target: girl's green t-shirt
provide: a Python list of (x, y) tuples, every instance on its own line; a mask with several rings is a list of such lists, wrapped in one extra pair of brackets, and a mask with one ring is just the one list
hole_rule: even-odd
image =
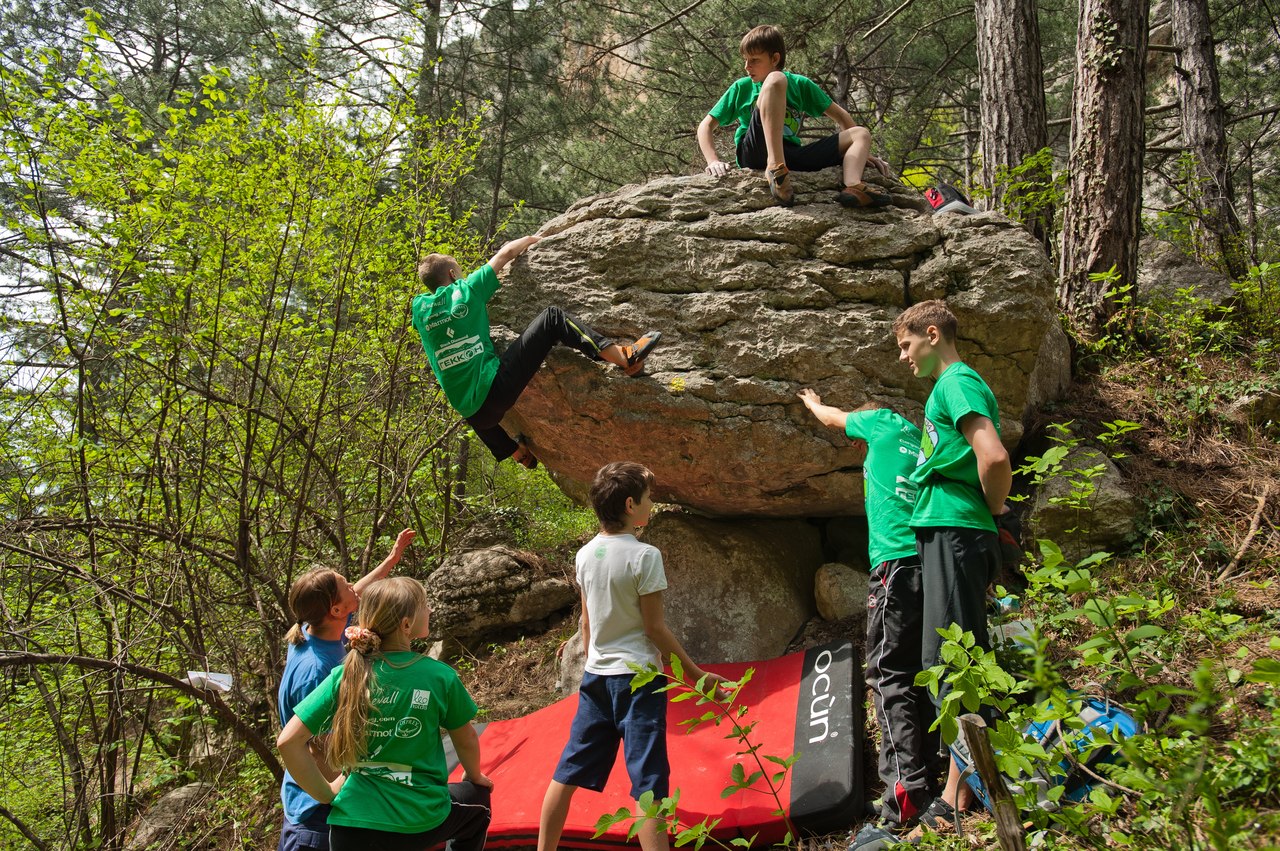
[[(402, 833), (416, 833), (430, 830), (441, 824), (450, 812), (448, 770), (440, 731), (461, 728), (473, 718), (478, 708), (453, 669), (445, 664), (410, 651), (390, 652), (374, 661), (370, 679), (372, 703), (366, 731), (366, 754), (349, 774), (333, 804), (328, 823)], [(316, 735), (330, 731), (344, 666), (340, 666), (295, 708), (295, 713), (309, 731)]]
[(869, 556), (872, 568), (890, 560), (916, 555), (915, 535), (910, 526), (917, 487), (910, 477), (915, 468), (921, 442), (921, 430), (903, 417), (887, 408), (849, 413), (846, 419), (845, 431), (848, 438), (866, 441), (869, 450), (863, 464), (864, 482), (864, 501), (869, 533)]
[(986, 382), (967, 364), (957, 362), (948, 367), (938, 379), (926, 403), (918, 464), (911, 478), (919, 485), (911, 523), (912, 527), (949, 527), (982, 529), (995, 532), (994, 520), (986, 503), (978, 473), (976, 456), (959, 428), (960, 421), (967, 415), (976, 414), (990, 418), (999, 433), (1001, 425), (995, 397)]

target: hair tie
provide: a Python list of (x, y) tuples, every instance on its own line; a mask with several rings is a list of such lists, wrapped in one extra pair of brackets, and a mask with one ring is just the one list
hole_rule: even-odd
[(368, 628), (359, 626), (350, 626), (345, 629), (344, 634), (351, 648), (363, 655), (376, 651), (380, 648), (381, 638), (377, 633)]

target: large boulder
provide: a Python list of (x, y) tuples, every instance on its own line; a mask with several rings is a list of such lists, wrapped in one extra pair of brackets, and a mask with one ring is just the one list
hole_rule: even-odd
[(1056, 543), (1070, 562), (1075, 563), (1096, 552), (1114, 552), (1129, 545), (1136, 533), (1139, 504), (1124, 482), (1123, 475), (1113, 462), (1102, 452), (1086, 446), (1074, 446), (1061, 461), (1061, 472), (1038, 487), (1027, 523), (1034, 539), (1047, 539)]
[(693, 659), (699, 663), (736, 662), (775, 658), (814, 613), (813, 581), (822, 560), (820, 533), (814, 525), (798, 520), (765, 520), (731, 521), (707, 518), (677, 511), (662, 511), (654, 515), (644, 539), (662, 551), (669, 588), (664, 597), (665, 620)]
[(449, 556), (426, 580), (425, 585), (432, 607), (432, 632), (462, 644), (494, 640), (545, 628), (549, 619), (573, 606), (579, 598), (570, 577), (548, 566), (546, 562), (535, 554), (505, 546), (496, 546)]
[(140, 851), (163, 844), (167, 847), (185, 847), (180, 838), (186, 831), (207, 819), (212, 799), (218, 788), (212, 783), (196, 782), (179, 787), (167, 793), (148, 807), (138, 820), (133, 835), (125, 845), (126, 851)]
[(1188, 297), (1194, 298), (1210, 308), (1219, 308), (1235, 302), (1236, 296), (1229, 276), (1206, 266), (1168, 241), (1148, 236), (1140, 241), (1137, 289), (1140, 301), (1159, 307), (1174, 306), (1184, 310), (1192, 304)]
[(787, 517), (861, 514), (863, 449), (818, 425), (795, 397), (799, 388), (812, 386), (829, 402), (848, 409), (874, 399), (891, 405), (918, 422), (930, 387), (901, 364), (889, 325), (910, 302), (945, 297), (960, 320), (959, 351), (991, 384), (1001, 406), (1005, 442), (1015, 444), (1029, 410), (1060, 395), (1069, 377), (1068, 345), (1055, 313), (1054, 273), (1040, 245), (1016, 224), (995, 214), (932, 217), (917, 210), (920, 198), (903, 187), (895, 189), (895, 206), (872, 210), (848, 210), (833, 202), (837, 170), (795, 175), (797, 206), (784, 209), (773, 202), (759, 173), (739, 171), (719, 180), (705, 176), (664, 178), (581, 201), (544, 228), (550, 235), (510, 266), (492, 313), (514, 334), (547, 305), (557, 304), (603, 332), (626, 342), (652, 327), (665, 333), (642, 378), (627, 379), (620, 372), (558, 347), (507, 419), (509, 429), (527, 435), (539, 457), (561, 482), (587, 482), (604, 462), (626, 458), (647, 464), (657, 476), (655, 497), (714, 515)]

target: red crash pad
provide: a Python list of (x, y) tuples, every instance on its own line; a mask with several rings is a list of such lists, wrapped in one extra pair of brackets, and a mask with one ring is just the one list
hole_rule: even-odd
[[(768, 661), (706, 666), (735, 682), (748, 667), (756, 669), (753, 678), (742, 690), (737, 701), (748, 708), (746, 720), (757, 723), (750, 738), (763, 754), (785, 757), (797, 752), (801, 755), (784, 782), (780, 796), (798, 830), (823, 834), (848, 827), (859, 815), (862, 799), (862, 687), (860, 663), (850, 642), (842, 641)], [(739, 743), (725, 737), (729, 726), (705, 724), (690, 732), (680, 722), (703, 714), (707, 707), (690, 700), (668, 704), (668, 738), (672, 791), (680, 790), (678, 812), (683, 823), (692, 824), (709, 817), (722, 819), (714, 834), (720, 838), (758, 835), (757, 847), (782, 840), (786, 828), (771, 812), (777, 807), (769, 795), (746, 789), (723, 799), (720, 792), (729, 785), (733, 763), (742, 762), (748, 774), (758, 769), (751, 758), (737, 755)], [(522, 718), (480, 725), (483, 770), (495, 783), (488, 848), (535, 845), (541, 802), (565, 744), (578, 699), (576, 694)], [(560, 845), (565, 847), (604, 848), (625, 845), (626, 823), (594, 839), (595, 825), (600, 816), (632, 805), (625, 768), (620, 753), (604, 792), (577, 791)], [(459, 779), (462, 771), (453, 761), (451, 780)], [(778, 767), (765, 762), (771, 775)]]

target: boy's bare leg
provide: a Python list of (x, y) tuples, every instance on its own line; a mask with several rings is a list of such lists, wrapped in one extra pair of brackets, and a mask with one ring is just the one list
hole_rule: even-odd
[[(637, 835), (642, 851), (670, 851), (669, 836), (666, 830), (666, 826), (661, 819), (646, 819), (639, 828)], [(539, 851), (544, 851), (540, 847)]]
[(863, 181), (863, 175), (870, 151), (871, 141), (870, 133), (865, 127), (855, 126), (841, 131), (839, 135), (839, 148), (842, 154), (842, 173), (845, 186), (854, 186)]
[(942, 799), (958, 812), (968, 809), (973, 803), (974, 794), (967, 784), (962, 781), (961, 771), (954, 760), (950, 760), (948, 775), (945, 787), (941, 795)]
[(537, 851), (556, 851), (568, 814), (572, 798), (578, 787), (564, 784), (552, 780), (545, 795), (540, 815)]
[(773, 71), (765, 77), (756, 106), (759, 112), (764, 133), (769, 167), (785, 163), (783, 140), (783, 129), (786, 112), (787, 78), (781, 71)]

